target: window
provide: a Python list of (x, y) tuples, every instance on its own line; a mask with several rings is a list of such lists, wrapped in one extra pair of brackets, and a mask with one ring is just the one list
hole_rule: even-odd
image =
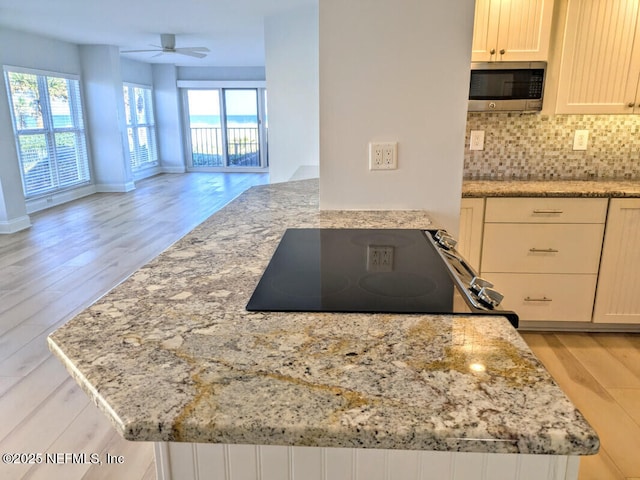
[(155, 125), (152, 100), (152, 92), (151, 88), (129, 84), (125, 84), (123, 88), (124, 92), (125, 111), (127, 128), (128, 140), (132, 171), (134, 172), (152, 166), (158, 165), (158, 159), (156, 141)]
[(266, 91), (263, 87), (219, 86), (208, 85), (200, 88), (187, 88), (183, 90), (185, 117), (188, 121), (186, 136), (190, 152), (189, 169), (225, 171), (242, 170), (248, 171), (264, 169), (268, 166), (266, 108)]
[(15, 138), (16, 142), (25, 197), (30, 198), (89, 183), (91, 179), (87, 152), (79, 83), (77, 77), (59, 75), (5, 67), (5, 76), (9, 97)]

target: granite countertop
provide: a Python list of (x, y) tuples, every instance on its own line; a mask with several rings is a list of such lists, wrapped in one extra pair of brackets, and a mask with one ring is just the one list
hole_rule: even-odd
[(167, 441), (519, 453), (584, 455), (596, 453), (599, 443), (597, 435), (544, 369), (509, 322), (501, 316), (480, 316), (247, 312), (245, 306), (286, 227), (425, 228), (431, 225), (424, 211), (386, 212), (318, 211), (318, 180), (303, 181), (254, 187), (217, 213), (49, 337), (49, 346), (126, 440)]
[(551, 180), (543, 179), (521, 180), (463, 180), (462, 197), (602, 197), (606, 198), (615, 197), (640, 197), (640, 181), (626, 180)]

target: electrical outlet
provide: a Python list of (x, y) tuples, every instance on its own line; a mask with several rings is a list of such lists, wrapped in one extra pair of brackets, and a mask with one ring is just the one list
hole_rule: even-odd
[(369, 150), (370, 170), (382, 169), (383, 161), (383, 151), (382, 144), (376, 143), (369, 143)]
[(573, 150), (587, 150), (589, 131), (587, 130), (576, 130), (574, 134)]
[(397, 142), (375, 143), (373, 142), (369, 144), (369, 166), (370, 170), (386, 170), (397, 169)]
[(393, 270), (394, 246), (368, 245), (367, 250), (367, 271), (374, 272), (389, 272)]
[(470, 135), (470, 150), (484, 150), (484, 146), (485, 132), (482, 130), (471, 130)]

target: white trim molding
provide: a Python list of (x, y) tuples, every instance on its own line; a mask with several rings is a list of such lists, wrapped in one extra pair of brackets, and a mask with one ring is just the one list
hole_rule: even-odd
[(29, 228), (31, 225), (30, 217), (28, 215), (24, 215), (7, 221), (0, 221), (0, 234), (10, 234), (18, 232), (25, 229)]
[(96, 191), (102, 193), (120, 193), (127, 192), (131, 191), (135, 189), (135, 182), (131, 181), (130, 182), (122, 183), (100, 184), (96, 184)]
[(54, 192), (50, 194), (27, 200), (26, 205), (27, 213), (33, 213), (53, 207), (96, 193), (96, 187), (93, 185), (88, 185), (81, 187), (62, 191)]
[(214, 89), (225, 88), (266, 88), (266, 81), (259, 80), (237, 81), (215, 80), (216, 81), (204, 80), (178, 80), (177, 83), (178, 88), (190, 88), (194, 89), (203, 88), (210, 88)]

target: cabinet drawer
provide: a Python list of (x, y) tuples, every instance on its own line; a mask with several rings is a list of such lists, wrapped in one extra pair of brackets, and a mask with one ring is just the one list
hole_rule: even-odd
[(608, 199), (602, 198), (546, 198), (488, 198), (486, 202), (485, 222), (506, 223), (605, 223)]
[(545, 273), (597, 273), (599, 264), (604, 228), (604, 224), (485, 224), (482, 261), (481, 268), (482, 272)]
[(584, 322), (591, 322), (597, 275), (528, 274), (492, 274), (485, 275), (505, 297), (500, 308), (516, 311), (521, 320)]

